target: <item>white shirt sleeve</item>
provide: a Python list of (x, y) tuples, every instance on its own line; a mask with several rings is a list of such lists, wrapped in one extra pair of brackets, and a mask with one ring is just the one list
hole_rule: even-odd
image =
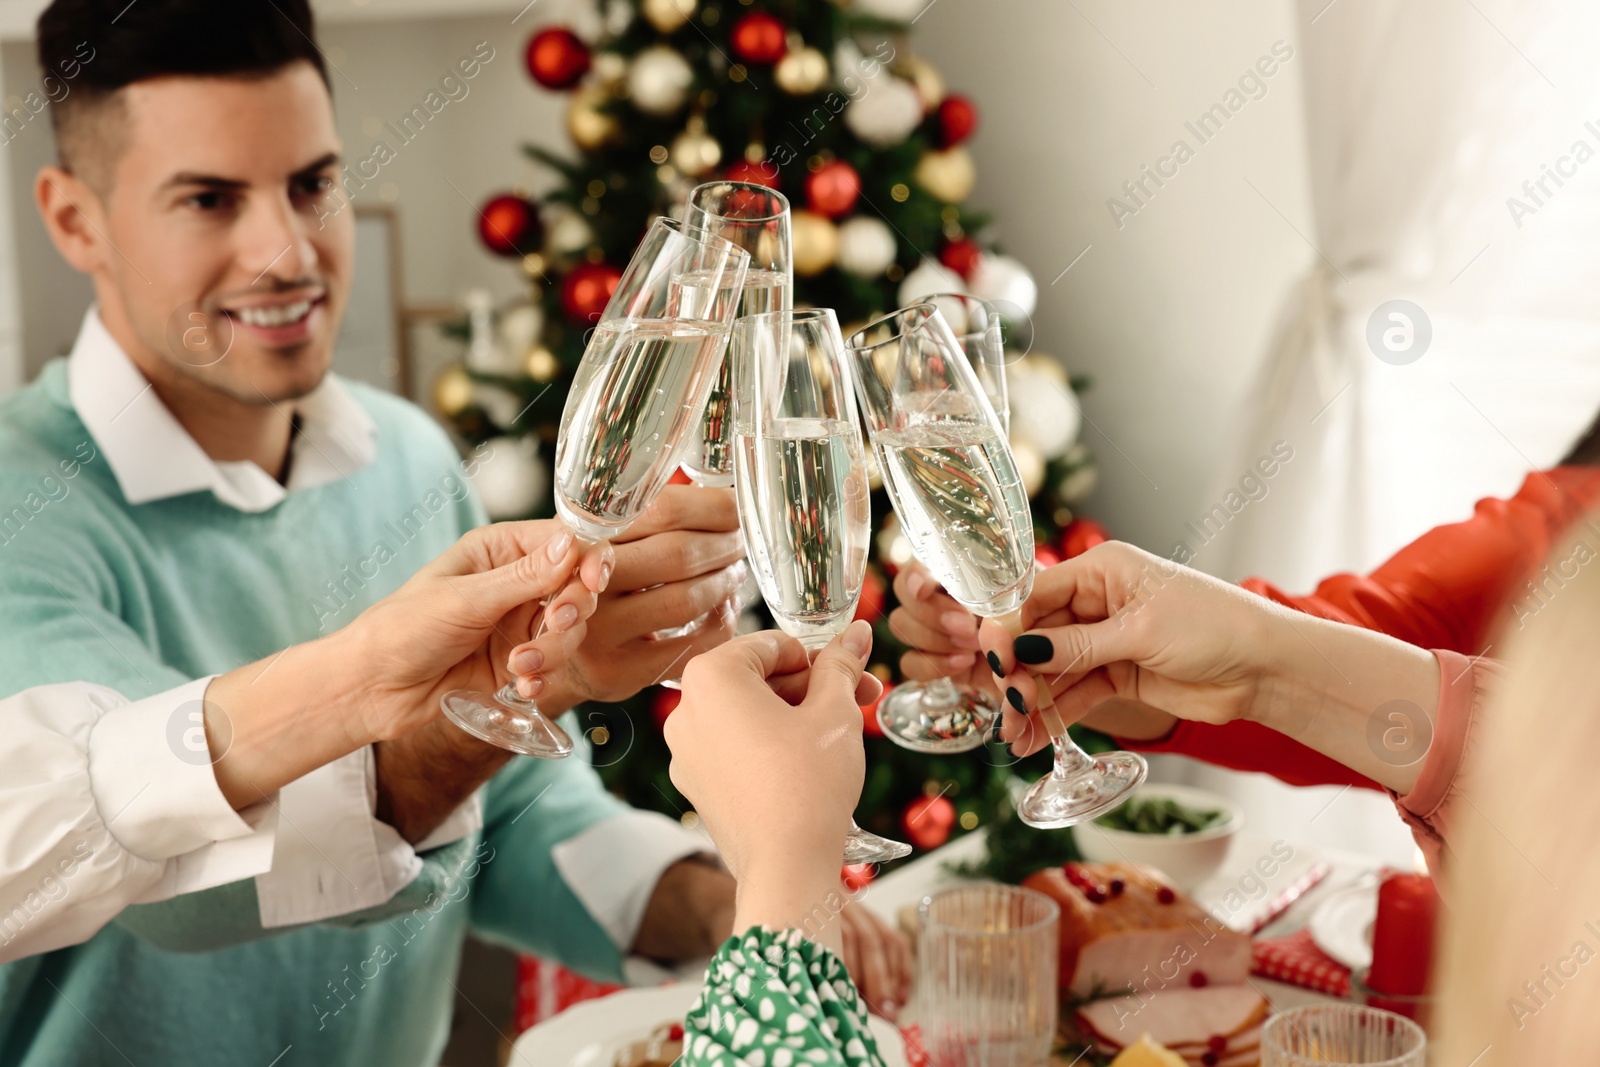
[(133, 703), (111, 689), (80, 683), (36, 687), (0, 701), (0, 726), (6, 741), (0, 748), (0, 963), (87, 941), (129, 904), (169, 897), (251, 877), (271, 867), (276, 820), (269, 801), (235, 813), (216, 784), (201, 715), (203, 696), (211, 678), (204, 678)]
[(255, 877), (262, 927), (271, 928), (315, 922), (383, 905), (421, 873), (422, 861), (417, 854), (469, 835), (482, 826), (481, 800), (477, 792), (459, 807), (427, 838), (414, 848), (392, 827), (376, 819), (376, 770), (372, 747), (368, 746), (321, 767), (284, 787), (279, 794), (276, 855), (269, 871)]
[(565, 883), (625, 956), (635, 940), (649, 901), (662, 874), (675, 862), (696, 855), (717, 856), (710, 837), (688, 829), (676, 820), (655, 812), (629, 810), (596, 824), (552, 847), (552, 858)]

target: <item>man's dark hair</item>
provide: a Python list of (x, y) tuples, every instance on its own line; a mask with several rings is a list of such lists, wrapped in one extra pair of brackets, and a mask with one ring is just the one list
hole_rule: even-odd
[(120, 122), (114, 122), (118, 91), (135, 82), (165, 76), (265, 78), (300, 60), (308, 62), (329, 85), (324, 59), (318, 47), (308, 0), (55, 0), (37, 19), (37, 54), (46, 85), (62, 165), (103, 191), (108, 186), (112, 162), (119, 151)]

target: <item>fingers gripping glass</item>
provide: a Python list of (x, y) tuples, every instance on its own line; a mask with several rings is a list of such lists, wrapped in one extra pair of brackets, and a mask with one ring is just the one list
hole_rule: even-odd
[[(565, 404), (556, 454), (555, 499), (558, 515), (584, 542), (597, 543), (625, 531), (651, 504), (675, 471), (722, 365), (737, 304), (729, 295), (740, 292), (750, 256), (721, 237), (686, 230), (680, 222), (658, 217), (633, 256), (588, 341)], [(457, 689), (441, 698), (446, 717), (471, 734), (512, 751), (547, 758), (562, 758), (574, 750), (570, 737), (510, 684), (492, 694)]]
[[(1021, 606), (1033, 590), (1034, 546), (1031, 512), (1001, 421), (950, 326), (934, 303), (905, 308), (865, 327), (849, 340), (858, 394), (889, 497), (915, 553), (954, 598), (974, 614), (998, 620), (1013, 634), (1022, 632)], [(1145, 777), (1146, 762), (1134, 753), (1118, 752), (1091, 759), (1070, 738), (1055, 712), (1047, 677), (1038, 682), (1040, 710), (1051, 727), (1056, 759), (1052, 774), (1033, 785), (1018, 806), (1018, 815), (1030, 825), (1045, 828), (1074, 825), (1118, 806)]]
[[(734, 330), (734, 463), (741, 526), (759, 587), (781, 629), (813, 651), (820, 650), (851, 624), (861, 592), (871, 535), (870, 496), (865, 451), (855, 413), (849, 367), (843, 358), (839, 327), (831, 309), (792, 312), (784, 310), (739, 318)], [(845, 854), (845, 863), (882, 862), (910, 853), (909, 846), (870, 834), (852, 823)]]

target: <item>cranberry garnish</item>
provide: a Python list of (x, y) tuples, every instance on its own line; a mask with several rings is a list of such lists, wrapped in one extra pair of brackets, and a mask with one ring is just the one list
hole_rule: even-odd
[(1088, 901), (1094, 904), (1100, 904), (1105, 902), (1107, 898), (1106, 894), (1102, 890), (1095, 886), (1091, 886), (1083, 892)]
[(1113, 878), (1109, 884), (1110, 895), (1114, 897), (1122, 895), (1125, 890), (1125, 883), (1123, 879), (1117, 878)]
[(1176, 895), (1173, 889), (1163, 885), (1157, 892), (1157, 899), (1160, 903), (1165, 905), (1174, 903), (1176, 899)]
[(1200, 1063), (1205, 1067), (1215, 1067), (1219, 1062), (1219, 1057), (1215, 1052), (1207, 1051), (1200, 1056)]
[(1194, 988), (1204, 988), (1208, 983), (1208, 978), (1206, 974), (1200, 970), (1193, 971), (1189, 978), (1189, 985)]
[(684, 1037), (684, 1029), (682, 1025), (674, 1022), (669, 1028), (668, 1035), (668, 1039), (672, 1041), (682, 1041)]
[(1228, 1039), (1225, 1035), (1218, 1034), (1210, 1037), (1207, 1043), (1208, 1049), (1219, 1057), (1227, 1051)]

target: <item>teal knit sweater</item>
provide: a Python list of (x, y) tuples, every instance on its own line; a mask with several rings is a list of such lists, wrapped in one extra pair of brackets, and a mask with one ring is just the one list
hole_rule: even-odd
[[(424, 874), (387, 905), (340, 921), (266, 931), (260, 926), (253, 880), (130, 909), (85, 944), (0, 966), (0, 1067), (44, 1065), (170, 1067), (436, 1064), (447, 1035), (461, 944), (467, 931), (553, 957), (597, 977), (620, 979), (621, 955), (562, 880), (548, 855), (552, 846), (621, 810), (583, 758), (561, 761), (515, 760), (487, 786), (483, 832), (425, 855)], [(241, 513), (206, 491), (130, 506), (68, 398), (64, 361), (57, 360), (30, 386), (0, 401), (0, 697), (39, 684), (80, 680), (106, 685), (135, 700), (249, 662), (343, 625), (482, 520), (449, 441), (426, 416), (403, 400), (346, 382), (377, 425), (378, 458), (344, 481), (295, 492), (265, 513)]]

